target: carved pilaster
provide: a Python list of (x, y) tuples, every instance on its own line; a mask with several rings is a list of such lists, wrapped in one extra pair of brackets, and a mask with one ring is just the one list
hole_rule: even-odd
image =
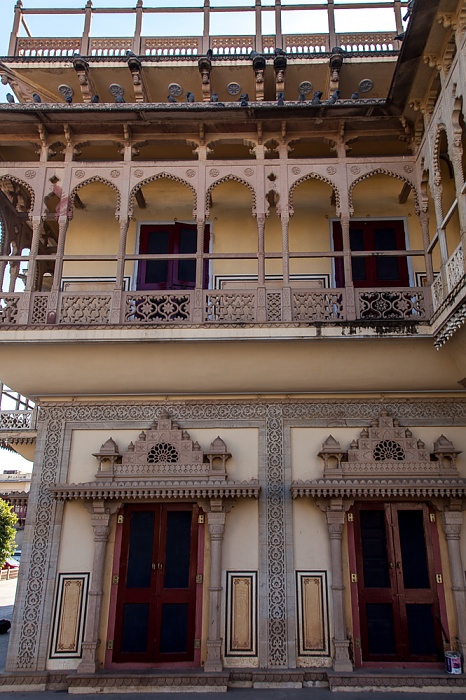
[(429, 216), (428, 211), (421, 211), (418, 216), (421, 228), (423, 242), (423, 246), (425, 251), (426, 281), (428, 287), (432, 286), (433, 280), (432, 255), (427, 252), (430, 243), (429, 228)]
[(210, 539), (211, 555), (209, 593), (209, 630), (207, 642), (207, 656), (205, 664), (205, 672), (220, 672), (223, 668), (221, 653), (222, 647), (220, 611), (221, 607), (221, 594), (222, 590), (221, 583), (222, 551), (226, 514), (223, 509), (222, 500), (212, 500), (210, 504), (210, 511), (208, 515), (208, 528)]
[(100, 617), (103, 589), (103, 578), (106, 546), (108, 540), (111, 511), (105, 505), (104, 501), (95, 501), (88, 507), (91, 511), (91, 521), (94, 537), (94, 553), (91, 584), (88, 596), (88, 607), (85, 637), (82, 646), (82, 659), (77, 669), (77, 674), (94, 673), (98, 667), (98, 659), (97, 654), (100, 643), (99, 632)]
[(451, 575), (453, 596), (456, 610), (456, 617), (458, 625), (458, 640), (459, 650), (464, 658), (466, 658), (466, 589), (464, 579), (464, 568), (462, 560), (460, 543), (463, 520), (463, 515), (460, 501), (456, 502), (452, 499), (449, 508), (444, 511), (443, 516), (443, 527), (447, 542)]
[(331, 499), (326, 511), (327, 524), (330, 542), (330, 548), (332, 579), (332, 592), (334, 627), (334, 658), (333, 667), (335, 671), (345, 672), (354, 670), (349, 656), (349, 641), (346, 636), (345, 625), (345, 613), (343, 575), (342, 550), (342, 542), (345, 520), (345, 508), (341, 499)]

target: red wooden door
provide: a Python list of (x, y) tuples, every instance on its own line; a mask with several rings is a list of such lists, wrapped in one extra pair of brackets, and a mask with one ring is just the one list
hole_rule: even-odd
[(156, 663), (183, 661), (192, 661), (194, 657), (197, 546), (198, 534), (198, 506), (164, 504), (160, 505), (137, 505), (125, 507), (116, 614), (114, 653), (113, 660), (117, 662)]
[(359, 608), (361, 628), (362, 661), (395, 661), (417, 662), (439, 661), (443, 653), (440, 616), (433, 561), (433, 551), (430, 535), (428, 507), (424, 504), (358, 504), (355, 508), (355, 525)]

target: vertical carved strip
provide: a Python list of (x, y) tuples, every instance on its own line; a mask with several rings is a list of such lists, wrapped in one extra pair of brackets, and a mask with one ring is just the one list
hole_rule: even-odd
[(268, 667), (287, 667), (286, 580), (285, 535), (285, 496), (283, 450), (283, 421), (281, 415), (281, 409), (270, 407), (266, 425), (267, 465), (266, 510), (268, 588), (267, 592), (268, 604)]
[(36, 467), (40, 474), (39, 480), (32, 486), (30, 496), (32, 502), (36, 504), (32, 542), (30, 546), (30, 559), (22, 573), (22, 579), (27, 581), (23, 595), (24, 604), (18, 607), (15, 615), (13, 629), (17, 630), (18, 641), (16, 647), (16, 639), (10, 639), (10, 655), (7, 662), (7, 669), (13, 672), (17, 670), (43, 670), (38, 667), (46, 665), (39, 658), (40, 639), (48, 638), (50, 619), (45, 620), (44, 609), (47, 598), (47, 580), (55, 577), (55, 573), (47, 570), (52, 566), (50, 554), (55, 516), (58, 508), (62, 507), (55, 504), (49, 495), (48, 487), (58, 481), (59, 460), (63, 438), (64, 423), (60, 419), (60, 410), (52, 411), (48, 424), (42, 424), (42, 429), (46, 431), (44, 453), (42, 463), (37, 462)]

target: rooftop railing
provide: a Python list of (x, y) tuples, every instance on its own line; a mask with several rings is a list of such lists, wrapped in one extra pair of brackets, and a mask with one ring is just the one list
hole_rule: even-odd
[[(142, 0), (137, 0), (136, 6), (123, 8), (97, 7), (89, 0), (84, 8), (27, 8), (18, 0), (15, 9), (15, 13), (9, 48), (9, 56), (69, 56), (76, 52), (86, 55), (123, 55), (129, 49), (139, 55), (177, 55), (184, 56), (205, 54), (209, 48), (215, 53), (228, 56), (247, 53), (254, 50), (267, 54), (273, 52), (277, 46), (293, 54), (311, 54), (331, 51), (334, 46), (340, 46), (346, 50), (361, 52), (388, 51), (400, 48), (400, 43), (394, 40), (394, 35), (403, 31), (403, 18), (409, 0), (388, 0), (377, 2), (326, 0), (314, 5), (304, 2), (282, 6), (281, 0), (252, 0), (248, 6), (238, 6), (225, 4), (212, 6), (210, 0), (203, 0), (199, 7), (172, 7), (168, 1), (165, 7), (145, 7)], [(390, 32), (337, 33), (336, 26), (340, 10), (364, 10), (364, 21), (372, 13), (381, 9), (393, 11), (395, 29)], [(28, 19), (38, 15), (54, 17), (61, 16), (76, 16), (83, 19), (83, 28), (80, 36), (68, 38), (34, 37), (27, 23)], [(244, 36), (220, 36), (211, 28), (213, 15), (226, 12), (247, 13), (254, 19), (254, 31)], [(128, 37), (92, 37), (92, 19), (99, 15), (131, 15), (134, 21), (134, 33)], [(295, 12), (306, 13), (309, 19), (303, 23), (309, 28), (316, 27), (315, 12), (326, 13), (326, 31), (322, 33), (292, 34), (283, 32), (283, 24)], [(156, 14), (168, 16), (173, 22), (173, 32), (168, 36), (143, 36), (143, 19)], [(202, 15), (203, 32), (199, 36), (179, 37), (180, 14)], [(272, 13), (274, 30), (272, 34), (263, 32), (263, 21)], [(19, 36), (23, 28), (27, 36)]]

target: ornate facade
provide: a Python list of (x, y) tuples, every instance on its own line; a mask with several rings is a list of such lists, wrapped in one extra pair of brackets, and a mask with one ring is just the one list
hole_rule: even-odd
[[(0, 677), (0, 691), (22, 686), (103, 692), (114, 683), (136, 690), (324, 685), (337, 689), (408, 684), (409, 670), (430, 669), (423, 685), (462, 687), (463, 678), (443, 676), (444, 651), (466, 653), (465, 538), (463, 504), (466, 493), (466, 334), (465, 73), (466, 9), (464, 0), (440, 0), (373, 4), (393, 13), (394, 32), (342, 33), (343, 5), (328, 2), (327, 33), (285, 34), (289, 13), (300, 11), (311, 28), (316, 7), (257, 2), (237, 10), (255, 29), (244, 36), (215, 36), (216, 7), (190, 8), (190, 18), (204, 27), (198, 36), (153, 37), (145, 27), (164, 10), (139, 1), (131, 11), (136, 27), (131, 38), (95, 38), (90, 25), (108, 10), (90, 2), (77, 14), (83, 23), (82, 35), (60, 40), (19, 35), (30, 8), (18, 0), (8, 56), (0, 60), (0, 75), (12, 94), (0, 108), (0, 360), (4, 382), (37, 404), (0, 413), (0, 438), (19, 452), (36, 444), (20, 580), (5, 676)], [(274, 35), (262, 31), (273, 17)]]

